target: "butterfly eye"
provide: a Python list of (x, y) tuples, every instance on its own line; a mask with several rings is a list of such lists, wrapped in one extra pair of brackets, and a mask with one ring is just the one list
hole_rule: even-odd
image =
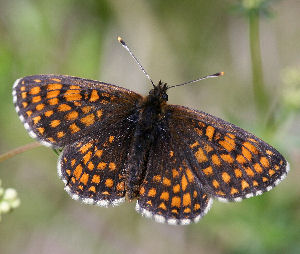
[(168, 96), (165, 92), (163, 95), (162, 93), (162, 98), (164, 101), (168, 101)]

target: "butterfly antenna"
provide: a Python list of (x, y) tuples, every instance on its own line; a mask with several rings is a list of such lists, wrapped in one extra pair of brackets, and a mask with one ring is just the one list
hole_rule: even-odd
[(127, 45), (123, 39), (119, 36), (118, 35), (118, 40), (125, 49), (126, 49), (136, 62), (142, 71), (150, 81), (154, 88), (155, 86), (151, 78), (144, 68), (143, 67), (139, 61), (135, 56), (131, 50)]
[(168, 87), (169, 88), (178, 87), (176, 86), (181, 86), (197, 82), (205, 79), (218, 77), (219, 76), (223, 76), (224, 74), (224, 72), (220, 72), (210, 75), (205, 76), (191, 81), (186, 82), (181, 84), (175, 85)]

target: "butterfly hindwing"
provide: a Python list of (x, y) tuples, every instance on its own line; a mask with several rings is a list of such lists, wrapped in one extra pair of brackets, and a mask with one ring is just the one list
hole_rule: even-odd
[(158, 222), (164, 222), (171, 224), (183, 225), (192, 222), (196, 222), (207, 213), (212, 203), (212, 199), (204, 191), (198, 180), (195, 176), (183, 152), (179, 149), (178, 144), (169, 134), (167, 126), (160, 126), (160, 129), (166, 130), (166, 133), (161, 135), (157, 138), (150, 151), (145, 178), (140, 189), (140, 195), (137, 202), (136, 210), (146, 216), (154, 218)]
[(169, 122), (170, 129), (175, 126), (177, 127), (172, 131), (174, 140), (182, 139), (181, 148), (185, 151), (186, 157), (191, 165), (194, 173), (204, 187), (206, 193), (222, 201), (237, 201), (257, 195), (269, 190), (280, 182), (286, 175), (289, 168), (287, 162), (279, 152), (269, 145), (255, 136), (234, 125), (206, 113), (189, 109), (185, 107), (169, 105), (167, 111), (171, 116)]
[(118, 119), (125, 118), (129, 115), (135, 104), (142, 96), (120, 87), (96, 81), (61, 75), (37, 75), (23, 78), (16, 81), (13, 88), (13, 98), (17, 112), (26, 129), (32, 137), (37, 139), (47, 146), (62, 147), (84, 137), (97, 135), (96, 131)]

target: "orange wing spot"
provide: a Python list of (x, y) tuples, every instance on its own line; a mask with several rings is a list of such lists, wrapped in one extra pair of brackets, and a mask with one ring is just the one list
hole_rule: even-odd
[(213, 154), (211, 157), (213, 164), (217, 165), (218, 166), (222, 165), (221, 164), (221, 162), (219, 158), (216, 154)]
[(39, 86), (31, 88), (31, 89), (29, 93), (33, 95), (40, 93), (41, 90)]
[(83, 169), (80, 163), (75, 169), (73, 174), (77, 180), (79, 179), (82, 173), (82, 169)]
[(242, 177), (242, 171), (239, 169), (234, 169), (235, 176), (238, 178)]
[(169, 155), (171, 159), (174, 155), (174, 151), (170, 151), (169, 154)]
[(28, 111), (26, 111), (26, 113), (28, 116), (28, 117), (32, 115), (30, 114), (34, 113), (30, 110)]
[(256, 172), (261, 173), (263, 172), (263, 170), (259, 163), (255, 163), (257, 164), (254, 164), (254, 168)]
[(222, 159), (224, 161), (231, 164), (232, 162), (233, 164), (234, 160), (231, 156), (232, 155), (226, 154), (221, 154), (220, 156)]
[(243, 191), (244, 189), (249, 187), (249, 185), (247, 181), (243, 180), (241, 182), (241, 187)]
[(50, 125), (53, 129), (54, 128), (60, 125), (61, 121), (59, 120), (54, 120), (52, 121), (51, 121)]
[(112, 143), (114, 140), (114, 136), (110, 136), (109, 138), (109, 142)]
[(53, 143), (57, 142), (51, 137), (50, 137), (48, 138), (47, 139), (47, 140)]
[(50, 117), (54, 112), (51, 110), (47, 111), (43, 114), (47, 117)]
[(93, 175), (92, 182), (97, 184), (100, 183), (100, 176), (98, 175)]
[(89, 162), (91, 158), (92, 154), (92, 151), (87, 152), (83, 157), (83, 160), (84, 164), (88, 164), (86, 163)]
[(45, 104), (39, 104), (36, 106), (36, 110), (39, 111), (43, 110), (43, 109), (45, 106)]
[(73, 105), (77, 107), (81, 107), (82, 106), (82, 102), (78, 101), (73, 101)]
[(171, 204), (172, 207), (176, 207), (180, 208), (181, 202), (181, 201), (180, 197), (176, 196), (175, 195), (172, 199)]
[(279, 170), (280, 167), (277, 165), (274, 166), (275, 170)]
[(96, 189), (95, 186), (91, 186), (88, 190), (94, 193), (96, 193)]
[(225, 183), (231, 182), (230, 181), (231, 177), (230, 176), (227, 172), (223, 172), (222, 174), (222, 178)]
[(271, 176), (275, 174), (275, 171), (271, 169), (269, 171), (269, 175)]
[(245, 168), (246, 174), (251, 177), (255, 177), (253, 176), (255, 175), (253, 171), (250, 167), (246, 167), (248, 168)]
[(95, 155), (99, 158), (102, 156), (103, 152), (103, 150), (97, 150), (95, 153)]
[(234, 148), (235, 150), (235, 141), (232, 139), (226, 136), (225, 135), (224, 141), (219, 141), (219, 144), (225, 149), (229, 152), (231, 152)]
[(156, 193), (156, 189), (155, 188), (151, 188), (148, 192), (148, 196), (151, 197), (155, 197)]
[(54, 83), (53, 84), (49, 84), (47, 87), (47, 90), (59, 90), (64, 86), (62, 84)]
[(32, 99), (32, 103), (36, 103), (41, 101), (41, 96), (34, 96)]
[(40, 127), (36, 129), (40, 132), (39, 133), (43, 135), (43, 134), (45, 130), (44, 128)]
[(207, 126), (202, 122), (198, 122), (198, 124), (200, 127), (205, 128)]
[(257, 143), (257, 140), (250, 138), (248, 140), (254, 143)]
[(53, 99), (49, 99), (48, 102), (49, 105), (57, 105), (59, 101), (58, 98), (51, 98)]
[(178, 214), (178, 210), (177, 209), (173, 209), (170, 211), (174, 214)]
[(185, 193), (183, 196), (183, 201), (182, 202), (183, 206), (187, 206), (191, 205), (191, 198), (190, 193)]
[(210, 141), (211, 141), (215, 131), (215, 128), (211, 126), (208, 126), (206, 129), (206, 135)]
[(268, 159), (265, 157), (261, 157), (260, 161), (263, 167), (268, 168), (270, 166), (269, 163)]
[(254, 180), (253, 182), (253, 186), (258, 186), (258, 182)]
[(69, 169), (67, 169), (66, 172), (70, 177), (71, 174), (71, 170)]
[(163, 201), (158, 207), (159, 208), (164, 209), (162, 210), (167, 210), (167, 208), (165, 204), (164, 203)]
[(118, 191), (124, 191), (125, 189), (125, 187), (124, 182), (119, 182), (121, 183), (118, 183), (116, 187)]
[(57, 137), (59, 138), (63, 138), (61, 137), (65, 136), (65, 133), (62, 131), (61, 131), (57, 133)]
[(225, 193), (221, 191), (217, 191), (216, 194), (219, 195), (224, 196), (225, 194)]
[(85, 186), (87, 184), (89, 177), (90, 176), (86, 173), (83, 173), (80, 179), (80, 183), (81, 181)]
[(86, 153), (92, 146), (93, 144), (89, 142), (90, 143), (87, 143), (82, 146), (81, 147), (79, 150), (82, 154)]
[(81, 89), (80, 86), (76, 85), (72, 85), (68, 88), (71, 90), (80, 90)]
[(193, 198), (196, 198), (198, 194), (197, 191), (194, 191), (193, 194)]
[(56, 97), (60, 94), (60, 91), (58, 90), (54, 91), (51, 91), (47, 92), (47, 97), (46, 95), (47, 99), (50, 99)]
[(106, 187), (111, 188), (113, 185), (113, 180), (109, 178), (110, 179), (106, 179), (105, 184)]
[(32, 118), (34, 122), (34, 124), (36, 124), (41, 120), (41, 116), (37, 116)]
[(72, 159), (71, 164), (72, 168), (75, 164), (76, 162), (76, 159)]
[(69, 126), (69, 127), (71, 131), (71, 133), (75, 133), (81, 130), (80, 129), (75, 123), (74, 123)]
[(215, 188), (219, 188), (219, 186), (220, 186), (218, 181), (214, 179), (212, 182), (212, 183), (214, 187)]
[(188, 180), (190, 183), (194, 181), (194, 175), (190, 169), (188, 167), (186, 170), (186, 173)]
[(111, 194), (107, 191), (103, 191), (102, 194), (105, 195), (109, 195)]
[(173, 191), (174, 193), (178, 193), (180, 190), (180, 185), (178, 184), (174, 186), (173, 187)]
[(90, 161), (87, 166), (90, 171), (92, 171), (94, 168), (94, 164)]
[(250, 151), (243, 146), (242, 149), (242, 153), (245, 158), (249, 161), (251, 161), (252, 157), (252, 155)]
[(85, 106), (81, 108), (82, 112), (86, 114), (90, 112), (92, 108), (91, 106)]
[(167, 192), (162, 192), (161, 197), (160, 195), (160, 199), (167, 201), (169, 200), (169, 193)]
[(65, 116), (68, 121), (72, 121), (78, 118), (78, 114), (79, 115), (77, 111), (72, 111), (70, 112)]
[(166, 186), (170, 186), (171, 184), (171, 180), (165, 177), (163, 179), (163, 184)]
[(75, 184), (76, 180), (73, 176), (71, 179), (71, 180), (73, 184)]
[(103, 100), (101, 100), (100, 103), (105, 105), (109, 103), (109, 101)]
[(201, 204), (196, 203), (194, 206), (194, 210), (199, 210), (201, 206), (199, 205)]
[(52, 78), (53, 81), (57, 82), (61, 82), (61, 79), (56, 78)]
[(172, 174), (173, 178), (179, 177), (179, 173), (176, 169), (172, 169)]
[(143, 195), (145, 193), (145, 189), (146, 188), (142, 187), (140, 189), (140, 195)]
[(191, 209), (189, 208), (185, 208), (183, 212), (186, 213), (191, 213)]
[(213, 149), (210, 145), (208, 145), (206, 144), (204, 147), (205, 151), (208, 153), (214, 150)]
[(241, 164), (246, 163), (246, 158), (245, 160), (244, 156), (240, 155), (237, 155), (236, 160), (239, 161), (237, 162)]
[(152, 201), (150, 200), (145, 203), (151, 206), (153, 206), (152, 203)]
[(160, 175), (156, 175), (153, 177), (153, 181), (158, 182), (162, 181), (161, 180), (161, 176)]
[(80, 90), (67, 90), (64, 95), (64, 96), (67, 102), (68, 101), (77, 101), (82, 99), (82, 97), (80, 93)]
[[(26, 89), (25, 85), (24, 87), (23, 85), (20, 89), (21, 91), (25, 91)], [(22, 81), (22, 84), (24, 84), (24, 81)]]
[(199, 146), (199, 142), (197, 141), (191, 145), (190, 144), (190, 148), (193, 148)]
[(27, 96), (27, 92), (22, 92), (21, 95), (21, 96), (24, 100)]
[(204, 135), (203, 134), (203, 131), (198, 128), (194, 128), (195, 132), (200, 136)]
[(258, 154), (258, 151), (256, 147), (252, 144), (248, 142), (244, 142), (243, 145), (245, 147), (250, 151), (255, 154)]
[(111, 96), (107, 93), (101, 93), (101, 96), (105, 97), (109, 97)]
[(83, 190), (83, 186), (81, 185), (79, 185), (78, 188), (82, 191)]
[(232, 187), (231, 190), (230, 194), (233, 195), (237, 193), (239, 193), (239, 191), (235, 188)]
[(35, 79), (34, 82), (39, 83), (42, 81), (38, 79)]
[(283, 160), (281, 160), (280, 163), (280, 165), (283, 165)]
[(28, 104), (27, 102), (22, 102), (23, 108), (25, 108), (29, 105)]
[(200, 147), (196, 153), (195, 151), (195, 156), (198, 162), (200, 163), (205, 162), (207, 161), (207, 157), (204, 153), (203, 149), (201, 148)]
[(208, 167), (202, 170), (205, 175), (209, 175), (213, 174), (213, 170), (211, 166)]
[(185, 191), (188, 184), (188, 182), (184, 174), (181, 179), (181, 187), (183, 191)]
[(97, 167), (98, 169), (103, 170), (106, 168), (107, 163), (103, 162), (100, 162)]
[(86, 116), (81, 119), (80, 121), (87, 126), (89, 126), (93, 124), (94, 124), (95, 120), (95, 116), (94, 114), (90, 114)]
[(68, 111), (72, 109), (69, 105), (65, 104), (60, 104), (58, 107), (58, 111), (63, 112), (64, 112)]
[(103, 116), (103, 111), (101, 110), (97, 110), (97, 112), (96, 113), (98, 118), (101, 118), (102, 114)]
[(90, 102), (94, 102), (98, 100), (99, 98), (99, 96), (96, 90), (92, 90), (92, 92), (90, 98)]
[(271, 156), (273, 155), (273, 152), (269, 150), (266, 150), (266, 153)]
[(110, 162), (109, 165), (109, 169), (111, 170), (115, 170), (116, 168), (116, 164), (114, 162)]

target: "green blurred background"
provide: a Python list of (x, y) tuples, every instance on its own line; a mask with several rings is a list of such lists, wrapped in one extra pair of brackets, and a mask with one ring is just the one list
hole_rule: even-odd
[(300, 253), (300, 165), (300, 57), (299, 1), (245, 0), (241, 1), (171, 0), (106, 0), (51, 0), (0, 0), (0, 154), (33, 141), (29, 136), (18, 118), (13, 106), (11, 92), (13, 83), (17, 78), (28, 75), (45, 73), (67, 74), (114, 83), (142, 94), (147, 93), (151, 86), (141, 71), (116, 39), (119, 34), (131, 47), (155, 82), (161, 79), (171, 85), (190, 80), (203, 75), (224, 71), (223, 77), (169, 90), (169, 103), (188, 106), (220, 117), (254, 133), (274, 146), (288, 159), (291, 165), (291, 172), (281, 184), (269, 193), (238, 203), (225, 204), (216, 201), (211, 210), (199, 223), (187, 226), (171, 226), (156, 223), (137, 214), (134, 209), (135, 203), (126, 203), (114, 208), (103, 208), (84, 205), (71, 199), (63, 189), (63, 184), (57, 176), (56, 169), (57, 156), (48, 148), (40, 147), (9, 159), (0, 163), (0, 178), (4, 188), (12, 187), (16, 189), (21, 200), (21, 205), (9, 214), (3, 215), (0, 224), (0, 253), (188, 253)]

